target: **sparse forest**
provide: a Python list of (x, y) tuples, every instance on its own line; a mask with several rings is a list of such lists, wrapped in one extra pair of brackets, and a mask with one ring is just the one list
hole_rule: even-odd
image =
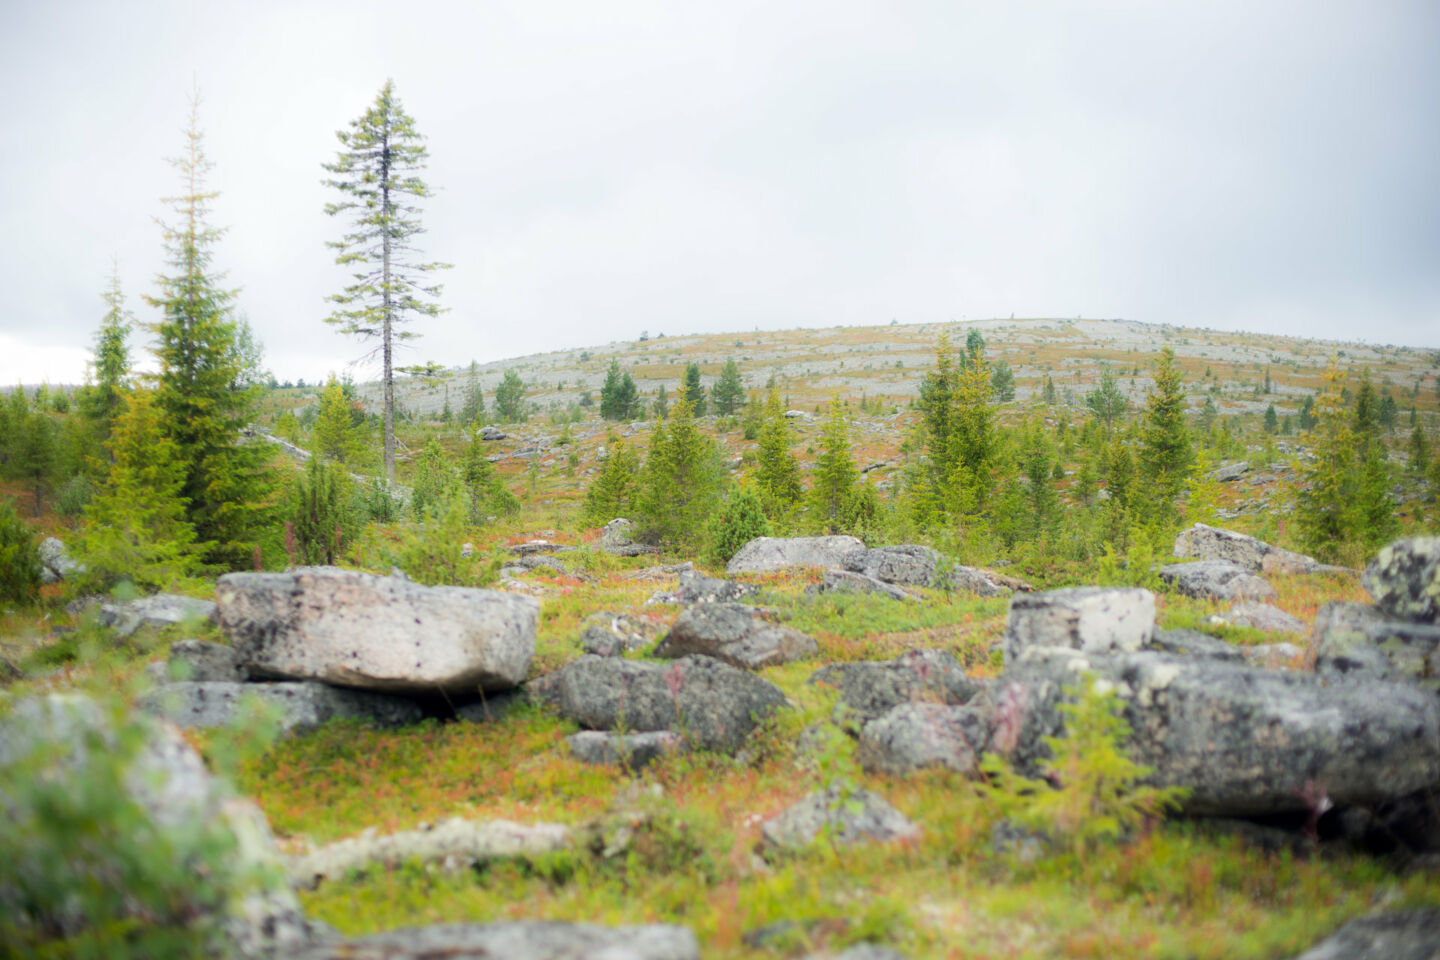
[[(1282, 957), (1297, 954), (1372, 906), (1439, 907), (1440, 673), (1440, 356), (1425, 351), (1103, 321), (1023, 320), (676, 336), (452, 365), (395, 366), (391, 348), (441, 313), (433, 263), (417, 250), (427, 148), (388, 81), (324, 167), (348, 227), (332, 246), (354, 279), (314, 316), (371, 343), (382, 359), (378, 383), (326, 371), (292, 385), (271, 378), (226, 272), (199, 112), (192, 112), (161, 237), (169, 263), (138, 316), (116, 277), (97, 300), (92, 361), (85, 384), (16, 384), (0, 402), (0, 708), (37, 746), (0, 745), (0, 793), (12, 826), (0, 862), (0, 956), (349, 956), (298, 917), (355, 937), (423, 924), (539, 919), (640, 926), (681, 944), (633, 956), (836, 956), (865, 943), (906, 956)], [(126, 778), (157, 741), (194, 759), (197, 803), (171, 831)], [(91, 760), (75, 759), (44, 717), (77, 709), (42, 694), (88, 690), (99, 713), (65, 713)], [(246, 896), (265, 901), (268, 941), (256, 948), (228, 920)], [(230, 790), (253, 799), (280, 845), (234, 825)], [(1330, 696), (1352, 724), (1343, 735), (1325, 727)], [(157, 715), (189, 728), (183, 741), (152, 726)]]

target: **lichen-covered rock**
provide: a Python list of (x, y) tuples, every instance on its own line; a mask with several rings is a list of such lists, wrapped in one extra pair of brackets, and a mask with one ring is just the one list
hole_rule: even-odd
[(1109, 655), (1043, 648), (1030, 650), (1002, 676), (986, 697), (992, 707), (992, 747), (1008, 738), (1006, 751), (1021, 768), (1033, 772), (1048, 751), (1043, 739), (1063, 732), (1065, 715), (1058, 708), (1067, 687), (1076, 688), (1089, 673), (1101, 688), (1117, 692), (1132, 732), (1128, 749), (1135, 761), (1154, 768), (1153, 783), (1189, 788), (1186, 810), (1198, 814), (1251, 815), (1308, 809), (1323, 794), (1335, 803), (1370, 805), (1401, 797), (1440, 780), (1440, 698), (1411, 684), (1365, 679), (1334, 685), (1310, 673), (1256, 669), (1247, 665), (1147, 652)]
[(859, 738), (858, 757), (863, 769), (870, 773), (901, 775), (923, 768), (944, 767), (966, 775), (974, 775), (978, 769), (978, 757), (984, 750), (989, 734), (989, 724), (986, 712), (974, 707), (958, 707), (932, 703), (907, 703), (896, 707), (864, 726)]
[(1159, 573), (1162, 580), (1184, 595), (1202, 599), (1245, 601), (1268, 601), (1276, 598), (1276, 591), (1268, 582), (1248, 572), (1245, 568), (1227, 561), (1213, 560), (1168, 565), (1160, 568)]
[(220, 578), (217, 587), (220, 625), (253, 676), (281, 679), (307, 680), (376, 691), (430, 695), (507, 689), (525, 679), (534, 653), (539, 603), (532, 598), (499, 591), (447, 586), (427, 587), (399, 577), (386, 577), (329, 567), (300, 567), (284, 573), (231, 573)]
[(564, 849), (571, 844), (570, 828), (553, 823), (520, 824), (504, 820), (476, 821), (452, 818), (434, 825), (422, 825), (416, 829), (379, 836), (371, 830), (289, 858), (289, 875), (297, 886), (313, 889), (326, 879), (343, 878), (352, 871), (396, 865), (411, 859), (453, 870), (468, 868), (487, 861), (540, 855)]
[(755, 585), (719, 578), (710, 578), (691, 570), (680, 572), (678, 588), (669, 594), (659, 594), (651, 598), (651, 602), (668, 602), (690, 605), (700, 603), (735, 602), (759, 592)]
[(307, 732), (336, 719), (361, 720), (384, 727), (402, 726), (419, 722), (425, 714), (413, 701), (392, 695), (334, 687), (316, 682), (245, 683), (218, 681), (184, 681), (162, 685), (141, 697), (137, 705), (185, 728), (211, 728), (229, 726), (241, 718), (246, 700), (257, 701), (278, 712), (280, 729), (289, 732)]
[(662, 630), (661, 624), (644, 617), (624, 613), (598, 612), (587, 617), (582, 624), (581, 645), (586, 652), (601, 656), (619, 656), (649, 645)]
[(1012, 598), (1004, 647), (1005, 663), (1010, 664), (1030, 647), (1059, 647), (1095, 652), (1140, 650), (1154, 635), (1155, 599), (1153, 594), (1141, 588), (1076, 587), (1037, 593), (1017, 594)]
[(931, 587), (938, 584), (943, 557), (938, 551), (922, 545), (902, 544), (854, 551), (842, 557), (843, 569), (887, 583), (911, 586)]
[(677, 733), (662, 731), (623, 733), (604, 731), (581, 731), (566, 738), (571, 755), (582, 763), (600, 766), (622, 766), (632, 771), (638, 771), (663, 756), (684, 751), (684, 741)]
[(171, 646), (167, 666), (167, 677), (172, 680), (242, 682), (248, 679), (248, 673), (244, 668), (236, 651), (230, 646), (191, 639), (179, 640)]
[(68, 579), (72, 574), (83, 571), (83, 567), (69, 556), (62, 541), (52, 536), (44, 538), (37, 547), (42, 567), (42, 583), (52, 583)]
[(864, 842), (888, 842), (919, 837), (920, 829), (879, 795), (865, 790), (846, 790), (833, 786), (825, 790), (813, 792), (762, 825), (762, 841), (771, 848), (793, 850), (807, 847), (823, 835), (825, 842), (846, 846)]
[(992, 571), (966, 566), (955, 566), (948, 571), (944, 578), (944, 583), (957, 592), (986, 597), (1007, 595), (1013, 592), (1030, 591), (1030, 585), (1018, 579), (997, 574)]
[(1211, 561), (1225, 561), (1238, 565), (1250, 573), (1290, 574), (1315, 572), (1326, 568), (1310, 557), (1279, 548), (1259, 539), (1232, 531), (1198, 523), (1177, 535), (1173, 551), (1175, 557)]
[(1382, 678), (1407, 678), (1432, 689), (1440, 690), (1440, 625), (1423, 624), (1386, 617), (1376, 606), (1337, 602), (1324, 605), (1317, 614), (1312, 643), (1316, 651), (1315, 669), (1318, 673), (1331, 676), (1352, 675)]
[(751, 673), (710, 657), (692, 656), (667, 664), (583, 655), (553, 674), (526, 685), (532, 696), (552, 705), (563, 716), (588, 729), (637, 731), (671, 730), (680, 734), (694, 747), (733, 753), (761, 720), (789, 704), (779, 688)]
[(290, 960), (413, 960), (501, 958), (505, 960), (700, 960), (698, 941), (688, 928), (670, 925), (611, 927), (543, 921), (524, 921), (487, 924), (459, 924), (409, 928), (317, 946), (294, 954)]
[(1250, 601), (1243, 601), (1234, 605), (1227, 611), (1212, 615), (1208, 620), (1218, 625), (1249, 628), (1272, 633), (1300, 633), (1306, 629), (1304, 622), (1285, 611), (1268, 604)]
[[(68, 694), (25, 700), (0, 719), (0, 767), (22, 761), (36, 749), (48, 753), (44, 776), (67, 790), (112, 790), (115, 795), (101, 829), (134, 831), (125, 836), (102, 834), (100, 843), (88, 845), (89, 852), (54, 862), (54, 850), (42, 842), (7, 845), (9, 876), (48, 876), (70, 889), (115, 883), (118, 877), (139, 876), (141, 885), (154, 880), (147, 857), (173, 858), (174, 863), (208, 864), (207, 872), (195, 872), (196, 891), (219, 892), (218, 902), (199, 895), (193, 903), (165, 902), (164, 910), (196, 909), (192, 930), (203, 920), (215, 924), (221, 942), (208, 944), (215, 953), (247, 958), (272, 958), (313, 942), (317, 930), (307, 922), (292, 888), (284, 879), (284, 863), (262, 812), (209, 773), (202, 758), (174, 728), (144, 716), (118, 717), (87, 696)], [(121, 923), (121, 917), (90, 918), (76, 911), (77, 903), (60, 904), (49, 890), (36, 897), (0, 885), (0, 907), (13, 921), (45, 926), (76, 938), (97, 921)], [(8, 805), (6, 778), (0, 776), (0, 810), (8, 810), (6, 830), (15, 828), (18, 811)], [(97, 747), (121, 762), (118, 769), (93, 762)], [(139, 739), (117, 737), (115, 720), (120, 719)], [(51, 862), (28, 868), (24, 857), (49, 857)], [(155, 914), (142, 914), (129, 920), (154, 924)], [(97, 780), (114, 770), (119, 782)], [(120, 812), (122, 804), (133, 806), (134, 818)], [(125, 909), (144, 911), (143, 898)]]
[(654, 652), (657, 657), (671, 659), (696, 655), (712, 657), (739, 668), (750, 670), (786, 663), (814, 655), (819, 649), (814, 639), (796, 630), (770, 623), (761, 611), (739, 603), (705, 603), (693, 606), (684, 611)]
[(809, 682), (835, 685), (839, 692), (841, 723), (857, 730), (903, 703), (928, 702), (957, 706), (967, 703), (985, 688), (985, 682), (969, 677), (953, 655), (945, 650), (912, 650), (893, 660), (844, 662), (826, 665), (812, 675)]
[(877, 595), (900, 601), (909, 601), (917, 598), (898, 586), (864, 574), (839, 570), (825, 570), (821, 584), (810, 585), (805, 592), (809, 595), (818, 595), (830, 593), (843, 593)]
[(1235, 662), (1241, 662), (1245, 659), (1239, 647), (1218, 638), (1190, 629), (1156, 630), (1152, 639), (1146, 644), (1145, 649), (1158, 652)]
[(1381, 913), (1348, 922), (1335, 933), (1294, 960), (1440, 960), (1440, 909), (1429, 908)]
[(1389, 616), (1418, 623), (1440, 624), (1440, 537), (1421, 537), (1397, 541), (1381, 549), (1367, 566), (1362, 578), (1362, 584), (1375, 600), (1377, 608)]
[(816, 537), (784, 538), (760, 537), (747, 543), (731, 558), (726, 569), (726, 574), (771, 572), (789, 569), (810, 567), (844, 569), (847, 555), (865, 549), (863, 542), (852, 536), (820, 536)]
[(204, 623), (214, 621), (216, 614), (216, 602), (177, 594), (161, 593), (122, 601), (105, 601), (99, 606), (98, 621), (103, 625), (112, 628), (118, 638), (128, 637), (145, 625), (160, 628), (183, 623)]

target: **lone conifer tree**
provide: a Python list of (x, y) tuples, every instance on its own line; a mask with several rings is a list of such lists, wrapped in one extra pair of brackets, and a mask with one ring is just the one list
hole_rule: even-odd
[(421, 282), (428, 273), (451, 265), (437, 262), (419, 262), (410, 238), (422, 232), (416, 200), (432, 196), (428, 185), (417, 176), (429, 157), (423, 139), (395, 96), (393, 81), (387, 80), (372, 106), (346, 130), (336, 132), (342, 148), (335, 162), (322, 166), (334, 176), (322, 182), (341, 191), (345, 198), (324, 208), (327, 214), (353, 213), (353, 229), (340, 240), (329, 243), (337, 252), (336, 264), (356, 266), (352, 284), (328, 299), (339, 307), (327, 320), (345, 333), (381, 341), (367, 356), (380, 352), (383, 364), (384, 418), (384, 465), (388, 480), (395, 480), (394, 399), (394, 341), (414, 338), (418, 334), (395, 329), (412, 315), (435, 316), (443, 309), (431, 299), (440, 296), (440, 285)]
[(78, 405), (82, 415), (94, 425), (97, 439), (103, 442), (109, 439), (112, 424), (122, 408), (130, 370), (130, 361), (127, 340), (134, 318), (126, 308), (117, 268), (113, 271), (109, 288), (102, 295), (108, 308), (96, 336), (92, 369), (94, 381), (81, 392)]
[(146, 300), (162, 311), (163, 318), (153, 325), (159, 371), (156, 380), (155, 404), (166, 436), (172, 440), (185, 473), (180, 495), (207, 562), (231, 568), (250, 564), (258, 532), (266, 518), (272, 480), (266, 468), (267, 449), (261, 444), (241, 442), (260, 388), (247, 383), (247, 360), (238, 341), (231, 305), (236, 293), (221, 286), (224, 276), (212, 269), (213, 247), (224, 231), (206, 223), (210, 205), (217, 194), (204, 188), (206, 175), (213, 165), (206, 158), (198, 125), (198, 96), (193, 98), (185, 152), (171, 162), (181, 176), (182, 194), (167, 200), (177, 214), (177, 222), (162, 225), (171, 274), (159, 277), (160, 293)]

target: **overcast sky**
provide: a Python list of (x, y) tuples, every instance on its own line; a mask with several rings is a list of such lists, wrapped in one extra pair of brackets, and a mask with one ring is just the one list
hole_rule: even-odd
[(157, 218), (178, 186), (165, 158), (179, 154), (191, 83), (198, 83), (217, 202), (212, 223), (229, 229), (215, 253), (280, 378), (320, 378), (366, 350), (322, 323), (347, 275), (325, 245), (344, 225), (325, 216), (321, 164), (337, 154), (335, 132), (363, 113), (388, 76), (431, 149), (424, 255), (456, 265), (443, 276), (445, 315), (411, 324), (423, 336), (403, 359), (454, 364), (664, 334), (1015, 316), (1089, 316), (1440, 347), (1440, 5), (1432, 1), (1051, 3), (712, 2), (241, 3), (0, 0), (0, 77), (8, 104), (0, 157), (0, 382), (81, 379), (113, 256), (134, 313), (145, 321), (163, 259)]

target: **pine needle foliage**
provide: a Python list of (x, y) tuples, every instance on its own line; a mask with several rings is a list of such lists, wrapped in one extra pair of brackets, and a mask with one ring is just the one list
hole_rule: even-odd
[(193, 98), (184, 152), (170, 163), (180, 174), (182, 192), (167, 200), (178, 219), (162, 225), (170, 272), (159, 277), (160, 293), (145, 299), (162, 312), (162, 319), (152, 325), (158, 369), (154, 406), (184, 474), (180, 497), (208, 563), (229, 569), (250, 564), (256, 539), (267, 522), (273, 483), (265, 465), (266, 447), (241, 441), (261, 388), (245, 385), (247, 362), (240, 349), (231, 312), (235, 292), (222, 286), (223, 276), (213, 270), (213, 248), (225, 231), (210, 226), (206, 220), (217, 193), (206, 189), (205, 180), (213, 165), (206, 157), (198, 121), (198, 98)]
[(418, 173), (426, 167), (428, 152), (412, 118), (404, 112), (391, 80), (387, 80), (369, 109), (336, 135), (342, 147), (335, 162), (322, 165), (332, 176), (322, 182), (341, 192), (343, 199), (325, 206), (326, 215), (349, 215), (352, 230), (328, 246), (337, 251), (336, 264), (355, 268), (350, 285), (328, 299), (338, 307), (327, 320), (346, 334), (380, 342), (369, 355), (381, 354), (384, 397), (384, 466), (388, 480), (395, 482), (394, 397), (394, 343), (419, 336), (398, 327), (416, 316), (435, 317), (443, 310), (436, 302), (442, 287), (428, 280), (429, 273), (451, 266), (440, 262), (427, 262), (418, 257), (412, 239), (423, 231), (418, 201), (433, 195)]
[(157, 396), (153, 391), (137, 390), (127, 395), (124, 409), (115, 422), (109, 449), (112, 461), (106, 480), (85, 510), (85, 524), (76, 548), (76, 558), (85, 570), (79, 579), (84, 587), (103, 590), (125, 580), (141, 588), (162, 589), (199, 571), (200, 559), (195, 529), (186, 518), (184, 492), (187, 465), (180, 457), (178, 444), (167, 435)]
[(128, 389), (131, 363), (128, 347), (128, 335), (135, 322), (133, 315), (126, 307), (117, 267), (112, 273), (109, 287), (102, 295), (107, 309), (95, 338), (94, 354), (90, 370), (94, 380), (79, 393), (78, 411), (91, 424), (95, 439), (102, 444), (109, 438), (112, 423), (122, 409), (124, 392)]
[(635, 511), (640, 490), (639, 483), (640, 466), (638, 457), (633, 449), (611, 434), (607, 440), (606, 451), (599, 473), (587, 489), (582, 509), (582, 521), (591, 526), (601, 526), (616, 518), (628, 517)]
[(1155, 520), (1168, 523), (1178, 520), (1179, 512), (1178, 502), (1194, 464), (1194, 454), (1190, 433), (1185, 420), (1186, 404), (1182, 382), (1182, 373), (1172, 348), (1165, 347), (1157, 363), (1154, 388), (1147, 401), (1139, 460), (1139, 474), (1145, 489), (1146, 513)]
[(1052, 757), (1042, 765), (1043, 778), (1033, 779), (1017, 773), (997, 754), (985, 754), (980, 765), (1005, 816), (1027, 828), (1039, 830), (1067, 843), (1075, 853), (1083, 853), (1102, 841), (1121, 838), (1149, 820), (1159, 818), (1165, 811), (1177, 808), (1186, 793), (1183, 789), (1146, 786), (1142, 782), (1155, 771), (1131, 760), (1124, 749), (1132, 730), (1123, 715), (1122, 703), (1114, 693), (1098, 690), (1093, 677), (1087, 675), (1078, 687), (1068, 688), (1060, 709), (1065, 717), (1064, 734), (1044, 738)]
[(40, 558), (33, 531), (17, 514), (13, 501), (8, 498), (0, 501), (0, 602), (30, 603), (37, 599), (42, 576)]
[(752, 477), (753, 484), (768, 517), (781, 528), (787, 528), (803, 493), (799, 462), (790, 450), (795, 439), (781, 403), (778, 388), (772, 384), (768, 391), (762, 419), (757, 432), (758, 447), (756, 468)]
[(297, 565), (334, 565), (339, 562), (343, 548), (355, 539), (363, 526), (352, 505), (352, 484), (344, 468), (320, 456), (311, 456), (304, 472), (297, 477), (291, 492), (288, 522), (296, 549), (290, 561)]
[(820, 450), (813, 472), (811, 499), (818, 524), (828, 534), (840, 533), (842, 525), (842, 512), (858, 474), (850, 452), (849, 422), (837, 396), (832, 396), (828, 406), (827, 418), (822, 431)]
[(718, 501), (722, 483), (722, 475), (715, 441), (698, 429), (689, 392), (685, 391), (676, 402), (668, 419), (658, 424), (652, 433), (650, 448), (644, 468), (640, 503), (643, 535), (666, 543), (680, 543), (699, 539)]
[(343, 386), (332, 375), (320, 396), (315, 424), (312, 429), (310, 450), (313, 456), (345, 464), (356, 465), (366, 461), (366, 446), (362, 419), (358, 418)]
[(493, 517), (511, 516), (520, 511), (520, 501), (509, 489), (487, 456), (481, 440), (475, 436), (467, 448), (460, 469), (461, 479), (470, 498), (472, 522), (481, 523)]

